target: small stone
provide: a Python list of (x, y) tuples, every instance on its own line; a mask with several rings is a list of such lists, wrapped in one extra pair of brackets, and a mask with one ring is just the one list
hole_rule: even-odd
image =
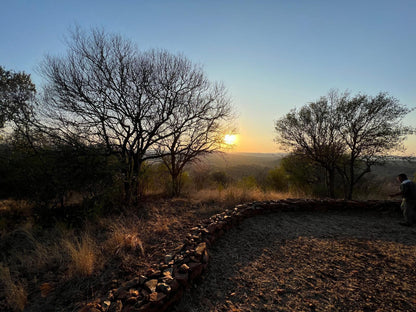
[(174, 256), (169, 254), (165, 256), (165, 263), (169, 263), (173, 258), (173, 257)]
[(156, 291), (157, 283), (158, 285), (158, 281), (157, 279), (153, 279), (148, 281), (143, 285), (152, 293)]
[(165, 283), (159, 283), (157, 286), (156, 290), (161, 292), (165, 294), (166, 294), (170, 293), (171, 289), (171, 287)]
[(179, 272), (182, 273), (187, 273), (189, 269), (189, 266), (185, 264), (182, 264), (179, 268)]
[(130, 289), (129, 292), (130, 295), (133, 296), (138, 297), (139, 295), (139, 291), (135, 289)]
[(146, 275), (147, 276), (151, 278), (153, 278), (157, 277), (161, 275), (161, 271), (160, 270), (156, 270), (152, 268), (151, 268), (147, 270)]
[(168, 283), (173, 280), (173, 279), (172, 275), (170, 271), (165, 271), (163, 274), (163, 278), (161, 280), (162, 282), (167, 283)]
[(111, 301), (107, 300), (105, 300), (102, 304), (103, 309), (106, 311), (107, 311), (107, 310), (110, 306), (111, 305)]
[(154, 293), (150, 294), (149, 299), (150, 302), (154, 302), (157, 303), (161, 301), (165, 298), (166, 298), (166, 295), (162, 293), (156, 292), (152, 292)]

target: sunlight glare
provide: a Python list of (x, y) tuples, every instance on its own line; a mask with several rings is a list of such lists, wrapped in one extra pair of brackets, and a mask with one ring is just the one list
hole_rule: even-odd
[(226, 134), (224, 137), (224, 143), (228, 145), (232, 145), (236, 144), (237, 138), (237, 136), (233, 134)]

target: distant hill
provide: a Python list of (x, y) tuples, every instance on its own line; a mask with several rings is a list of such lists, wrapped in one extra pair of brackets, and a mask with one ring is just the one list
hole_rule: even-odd
[[(207, 156), (201, 159), (202, 163), (214, 170), (224, 170), (233, 176), (254, 175), (263, 173), (269, 169), (279, 166), (281, 159), (288, 154), (282, 153), (215, 153)], [(393, 158), (385, 163), (383, 166), (372, 166), (371, 176), (377, 176), (381, 178), (389, 178), (393, 179), (400, 173), (406, 173), (411, 179), (416, 177), (416, 160), (414, 159), (410, 160), (401, 158)]]
[(386, 177), (395, 177), (401, 173), (405, 173), (410, 179), (414, 179), (416, 176), (416, 162), (413, 158), (413, 160), (398, 159), (388, 161), (384, 166), (376, 166), (372, 167), (372, 173), (377, 176)]
[(272, 168), (279, 165), (280, 161), (286, 154), (282, 153), (215, 153), (207, 156), (201, 159), (203, 163), (212, 167), (220, 169), (226, 169), (231, 167), (240, 166), (257, 166), (269, 168)]

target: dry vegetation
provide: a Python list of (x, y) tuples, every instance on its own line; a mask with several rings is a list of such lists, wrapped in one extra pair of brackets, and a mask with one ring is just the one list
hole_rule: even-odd
[(72, 227), (58, 222), (54, 228), (42, 228), (35, 224), (30, 216), (30, 207), (26, 202), (3, 201), (2, 206), (3, 211), (15, 209), (24, 212), (25, 218), (16, 220), (16, 225), (8, 224), (2, 227), (0, 246), (1, 252), (0, 311), (11, 311), (48, 311), (72, 311), (86, 302), (100, 296), (110, 288), (147, 270), (150, 265), (159, 261), (168, 253), (173, 251), (183, 241), (188, 229), (200, 220), (242, 202), (270, 199), (279, 199), (295, 196), (287, 193), (264, 193), (254, 188), (248, 189), (229, 188), (221, 190), (201, 191), (187, 198), (167, 200), (148, 198), (141, 207), (128, 209), (117, 214), (88, 221), (81, 227)]
[[(370, 215), (355, 216), (346, 214), (314, 216), (284, 214), (271, 218), (267, 216), (254, 218), (228, 234), (214, 248), (213, 261), (204, 282), (189, 294), (175, 310), (180, 311), (349, 311), (349, 307), (356, 311), (388, 311), (392, 307), (400, 307), (403, 311), (416, 309), (415, 304), (410, 298), (416, 294), (410, 286), (415, 284), (416, 232), (411, 228), (401, 228), (396, 224), (401, 216), (395, 215), (378, 216)], [(140, 207), (125, 209), (115, 214), (87, 221), (79, 227), (58, 222), (53, 228), (42, 228), (30, 219), (30, 205), (24, 202), (3, 201), (1, 205), (3, 212), (13, 208), (26, 218), (16, 218), (16, 223), (1, 227), (0, 294), (0, 311), (76, 311), (84, 304), (102, 296), (111, 288), (118, 287), (122, 282), (145, 272), (151, 264), (159, 262), (165, 255), (174, 251), (183, 241), (188, 230), (201, 220), (239, 203), (275, 199), (305, 197), (305, 194), (262, 192), (256, 188), (229, 187), (195, 192), (186, 198), (164, 199), (160, 196), (148, 197)]]

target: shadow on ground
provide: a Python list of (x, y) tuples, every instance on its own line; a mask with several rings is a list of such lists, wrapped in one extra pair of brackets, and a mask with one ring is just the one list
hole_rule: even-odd
[(340, 212), (335, 211), (326, 213), (309, 212), (282, 212), (259, 216), (248, 219), (238, 226), (232, 229), (216, 242), (211, 251), (212, 260), (202, 281), (189, 291), (173, 311), (191, 312), (202, 311), (390, 311), (394, 310), (409, 311), (416, 310), (416, 265), (416, 227), (404, 227), (398, 224), (401, 220), (400, 215), (393, 213), (359, 212)]

